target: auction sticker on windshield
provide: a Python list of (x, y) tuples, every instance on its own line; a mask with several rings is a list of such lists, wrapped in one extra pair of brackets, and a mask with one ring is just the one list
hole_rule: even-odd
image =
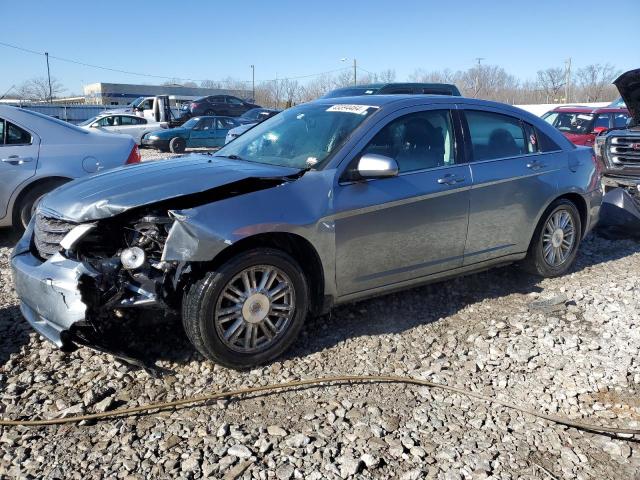
[(375, 106), (364, 105), (342, 104), (337, 104), (339, 105), (334, 105), (330, 107), (325, 111), (330, 112), (342, 112), (358, 114), (362, 114), (366, 113), (368, 109), (373, 108), (379, 108)]

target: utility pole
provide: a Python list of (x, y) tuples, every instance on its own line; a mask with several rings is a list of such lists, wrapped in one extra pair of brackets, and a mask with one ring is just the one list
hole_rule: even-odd
[(47, 67), (48, 80), (49, 90), (49, 103), (52, 103), (52, 92), (51, 81), (49, 63), (49, 57), (48, 52), (45, 52), (46, 61)]
[(479, 78), (481, 67), (481, 61), (485, 59), (484, 57), (476, 57), (477, 65), (477, 67), (475, 79), (475, 92), (474, 97), (477, 97), (479, 92)]
[(357, 63), (355, 57), (353, 60), (354, 82), (354, 86), (358, 85), (357, 84)]
[(565, 75), (565, 102), (568, 103), (570, 102), (570, 93), (571, 71), (571, 65), (572, 61), (571, 57), (565, 61), (566, 68)]
[(256, 100), (255, 97), (255, 67), (252, 63), (251, 67), (252, 71), (252, 102), (254, 102), (254, 104)]

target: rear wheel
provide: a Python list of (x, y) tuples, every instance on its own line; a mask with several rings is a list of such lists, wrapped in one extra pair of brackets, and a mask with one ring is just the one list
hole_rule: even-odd
[(37, 207), (38, 203), (43, 196), (64, 183), (51, 181), (52, 182), (37, 185), (29, 190), (20, 200), (14, 211), (14, 227), (24, 230), (28, 225)]
[(185, 296), (183, 303), (183, 322), (187, 335), (195, 347), (206, 357), (222, 365), (232, 368), (246, 368), (261, 364), (278, 356), (288, 348), (297, 336), (308, 313), (309, 294), (306, 279), (298, 263), (286, 253), (273, 249), (261, 248), (246, 252), (230, 260), (191, 286)]
[(522, 266), (529, 272), (546, 277), (553, 277), (563, 275), (570, 267), (575, 259), (581, 238), (581, 221), (579, 213), (575, 205), (567, 199), (559, 199), (552, 203), (540, 220), (533, 237), (527, 256)]
[(186, 147), (186, 142), (183, 138), (179, 137), (175, 137), (170, 140), (169, 147), (172, 153), (182, 153), (185, 151)]

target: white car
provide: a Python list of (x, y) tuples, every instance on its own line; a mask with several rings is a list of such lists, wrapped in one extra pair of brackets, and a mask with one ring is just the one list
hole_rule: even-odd
[(243, 124), (229, 130), (226, 135), (225, 140), (225, 145), (236, 138), (255, 126), (258, 123), (249, 123), (247, 124)]
[(0, 227), (11, 226), (26, 227), (40, 198), (50, 191), (71, 180), (89, 175), (96, 172), (128, 164), (140, 162), (140, 155), (137, 145), (130, 136), (103, 133), (96, 129), (88, 131), (66, 122), (32, 111), (15, 107), (0, 105)]
[(118, 133), (131, 135), (139, 146), (142, 136), (146, 133), (169, 127), (166, 122), (156, 122), (131, 114), (101, 114), (86, 121), (78, 125), (79, 127), (91, 130), (95, 129), (110, 133)]

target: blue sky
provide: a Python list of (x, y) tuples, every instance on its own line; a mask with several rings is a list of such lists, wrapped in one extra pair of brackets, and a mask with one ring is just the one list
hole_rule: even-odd
[[(640, 67), (640, 57), (635, 38), (640, 20), (637, 0), (584, 1), (436, 1), (292, 1), (153, 1), (115, 0), (100, 4), (83, 1), (45, 2), (0, 0), (0, 11), (16, 20), (2, 22), (0, 41), (70, 59), (125, 70), (171, 77), (221, 79), (229, 76), (251, 80), (250, 64), (256, 65), (256, 81), (317, 73), (345, 67), (340, 58), (357, 58), (359, 65), (370, 71), (395, 69), (398, 80), (405, 80), (414, 70), (465, 69), (473, 64), (475, 57), (485, 57), (484, 63), (499, 65), (522, 79), (533, 79), (539, 69), (561, 65), (570, 56), (576, 68), (592, 63), (611, 63), (621, 70)], [(163, 80), (94, 69), (51, 59), (51, 72), (67, 89), (67, 94), (81, 91), (82, 84), (97, 82), (159, 83)], [(0, 95), (11, 86), (33, 77), (47, 75), (43, 57), (0, 46)]]

